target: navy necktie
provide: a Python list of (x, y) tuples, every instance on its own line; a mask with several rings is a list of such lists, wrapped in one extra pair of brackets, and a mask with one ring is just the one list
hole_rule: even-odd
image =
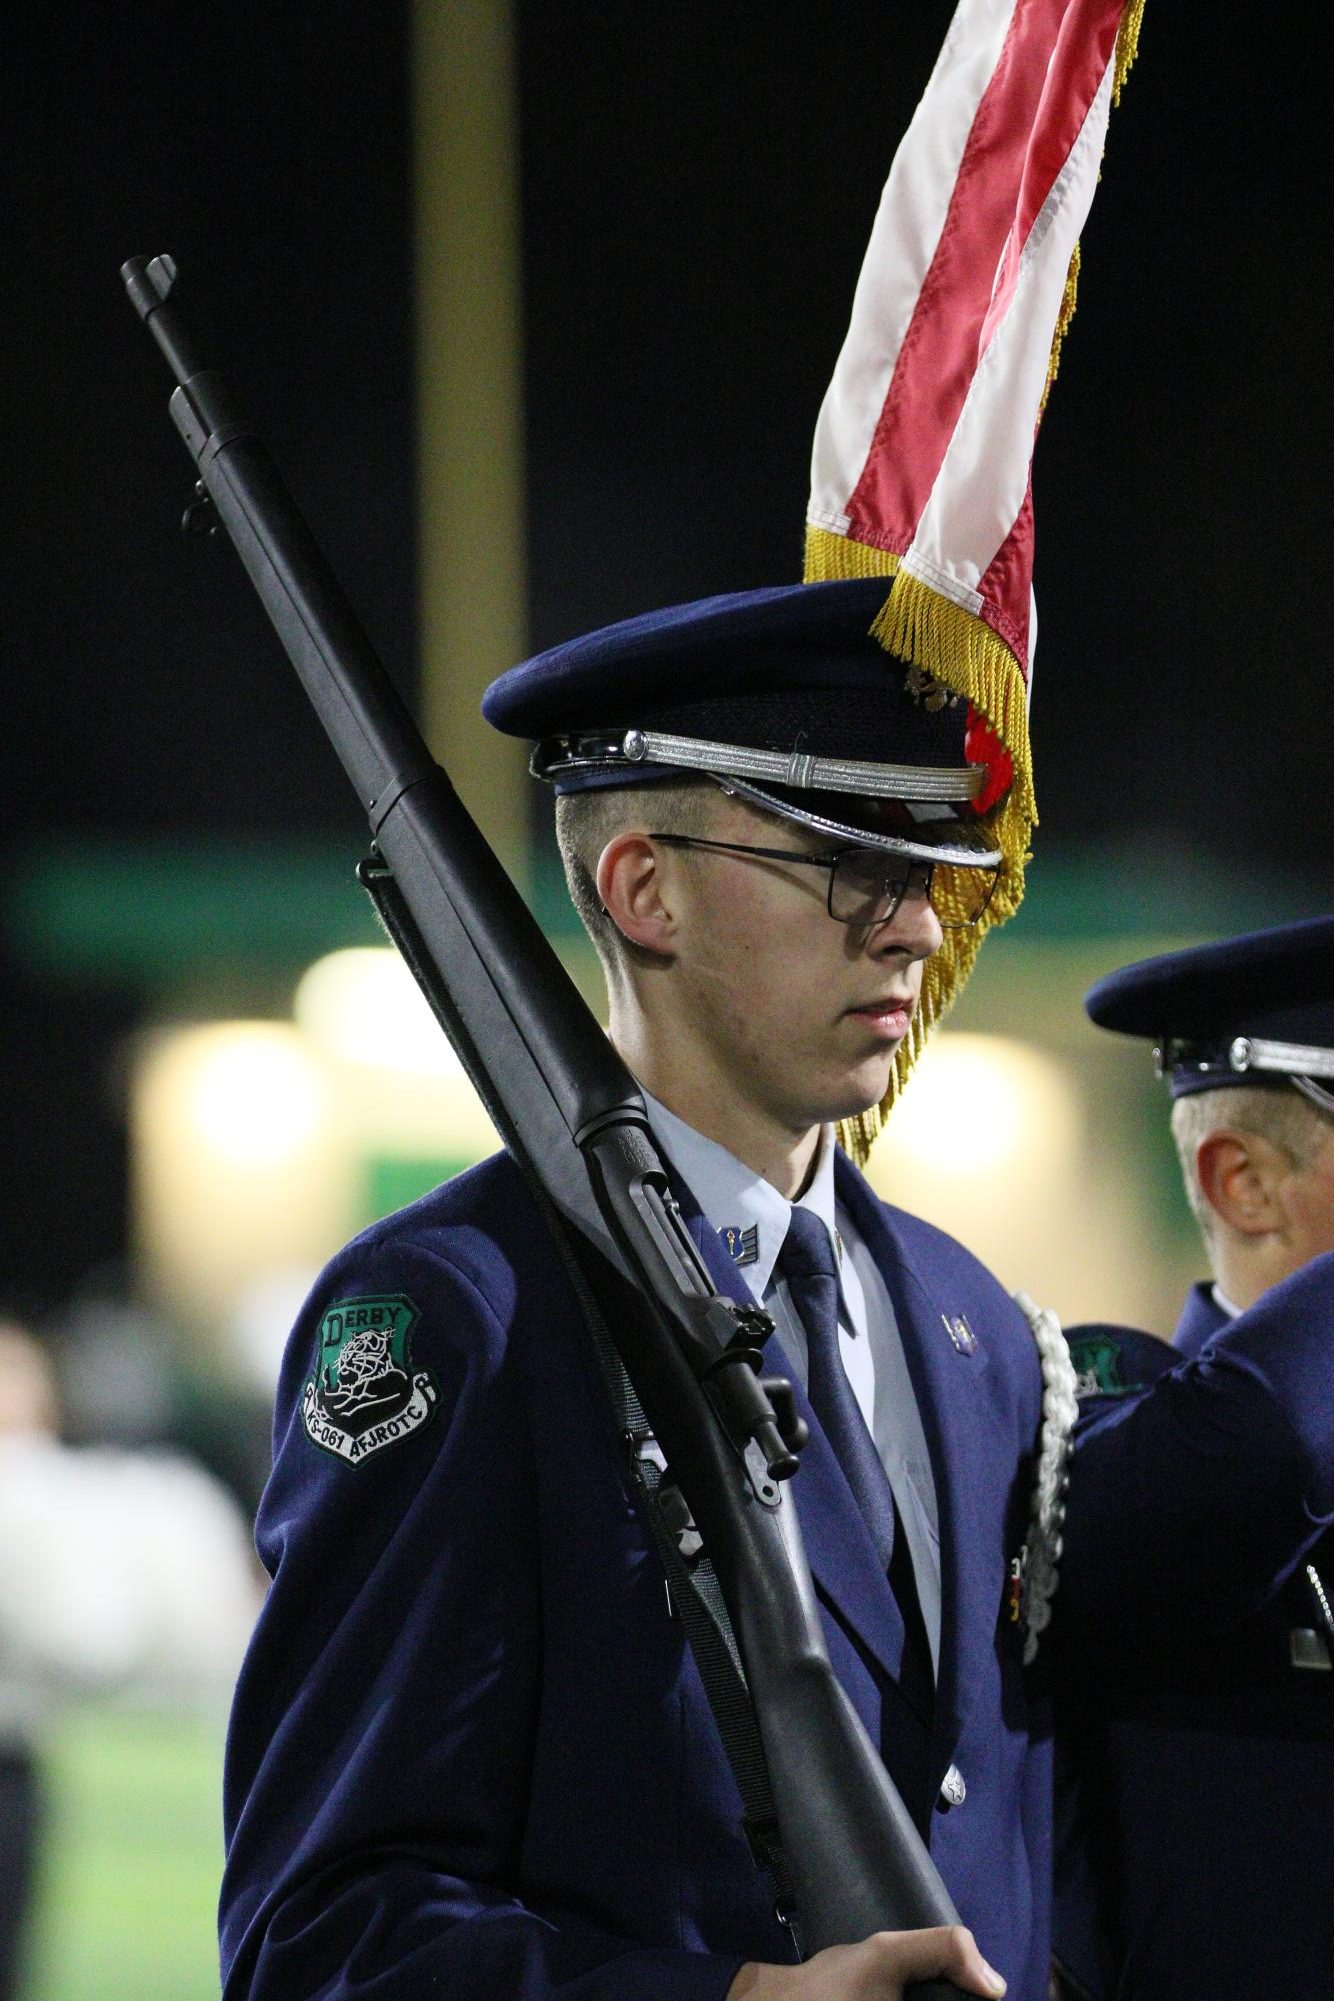
[(826, 1225), (810, 1210), (794, 1204), (788, 1231), (777, 1262), (806, 1331), (808, 1347), (808, 1399), (826, 1434), (866, 1522), (883, 1569), (888, 1570), (895, 1542), (895, 1510), (892, 1492), (883, 1465), (841, 1360), (838, 1324), (839, 1285), (833, 1246)]
[(777, 1262), (806, 1330), (808, 1346), (808, 1398), (838, 1460), (862, 1514), (903, 1619), (905, 1638), (898, 1684), (923, 1717), (930, 1715), (934, 1684), (932, 1662), (906, 1535), (896, 1533), (896, 1509), (887, 1474), (841, 1360), (838, 1325), (839, 1289), (835, 1257), (828, 1229), (812, 1211), (794, 1204), (788, 1231)]

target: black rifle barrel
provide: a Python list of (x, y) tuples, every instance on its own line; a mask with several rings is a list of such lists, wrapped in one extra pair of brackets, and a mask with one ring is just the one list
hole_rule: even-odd
[[(742, 1656), (766, 1761), (805, 1952), (879, 1932), (959, 1923), (957, 1913), (905, 1806), (830, 1665), (794, 1506), (780, 1483), (796, 1466), (756, 1374), (747, 1366), (716, 1367), (736, 1329), (681, 1219), (649, 1130), (641, 1094), (417, 730), (260, 439), (239, 414), (217, 372), (202, 365), (169, 297), (177, 273), (170, 257), (129, 259), (121, 276), (178, 380), (168, 406), (213, 504), (359, 796), (403, 921), (390, 927), (513, 1155), (563, 1229), (712, 1558)], [(911, 1990), (924, 2001), (957, 1994), (951, 1983), (930, 1981)]]

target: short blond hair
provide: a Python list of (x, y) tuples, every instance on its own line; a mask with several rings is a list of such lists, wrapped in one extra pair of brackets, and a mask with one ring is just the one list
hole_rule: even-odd
[(1268, 1141), (1282, 1153), (1296, 1172), (1306, 1172), (1334, 1128), (1334, 1114), (1324, 1111), (1283, 1079), (1271, 1083), (1230, 1086), (1188, 1094), (1174, 1101), (1170, 1126), (1177, 1147), (1187, 1198), (1208, 1247), (1215, 1243), (1218, 1219), (1201, 1186), (1197, 1166), (1198, 1147), (1215, 1132), (1226, 1129), (1240, 1130)]
[(621, 969), (631, 948), (602, 905), (596, 882), (597, 867), (605, 847), (617, 836), (638, 827), (676, 834), (704, 836), (714, 824), (715, 803), (723, 795), (710, 779), (689, 777), (673, 782), (595, 788), (557, 796), (555, 823), (556, 837), (572, 902), (608, 973)]

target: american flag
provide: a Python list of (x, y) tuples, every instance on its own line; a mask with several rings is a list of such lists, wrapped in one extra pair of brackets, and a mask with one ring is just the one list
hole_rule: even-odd
[[(808, 581), (879, 573), (895, 579), (874, 630), (890, 652), (915, 667), (924, 700), (966, 699), (970, 706), (967, 755), (990, 768), (978, 809), (988, 814), (1005, 857), (1003, 882), (987, 914), (987, 928), (1018, 908), (1035, 810), (1027, 721), (1034, 637), (1031, 465), (1035, 437), (1074, 304), (1080, 236), (1099, 177), (1109, 114), (1135, 54), (1143, 0), (960, 0), (924, 95), (895, 155), (855, 293), (849, 329), (818, 418), (813, 448), (805, 573)], [(981, 932), (954, 933), (930, 970), (911, 1040), (901, 1053), (898, 1083), (971, 966)], [(871, 1113), (859, 1153), (879, 1122)]]

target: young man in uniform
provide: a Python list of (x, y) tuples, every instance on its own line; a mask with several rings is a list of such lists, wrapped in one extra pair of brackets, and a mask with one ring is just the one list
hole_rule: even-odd
[[(1334, 1620), (1334, 1537), (1314, 1516), (1284, 1575), (1192, 1622), (1174, 1615), (1170, 1641), (1151, 1625), (1113, 1659), (1080, 1658), (1062, 1679), (1059, 1712), (1064, 1827), (1058, 1881), (1056, 1943), (1072, 1992), (1105, 2001), (1164, 1995), (1187, 2001), (1267, 1994), (1308, 2001), (1334, 1994)], [(1323, 1274), (1275, 1325), (1272, 1352), (1252, 1351), (1250, 1367), (1280, 1370), (1291, 1356), (1294, 1394), (1328, 1402), (1334, 1363), (1334, 1005), (1334, 920), (1323, 917), (1133, 964), (1105, 978), (1086, 996), (1087, 1011), (1100, 1026), (1153, 1040), (1173, 1099), (1172, 1130), (1213, 1278), (1190, 1291), (1171, 1345), (1114, 1327), (1071, 1329), (1070, 1342), (1082, 1376), (1082, 1453), (1096, 1454), (1101, 1430), (1120, 1428), (1119, 1452), (1145, 1426), (1134, 1507), (1148, 1535), (1171, 1535), (1180, 1485), (1191, 1475), (1154, 1415), (1168, 1397), (1191, 1394), (1201, 1371), (1229, 1368), (1228, 1330), (1296, 1273)], [(1291, 1447), (1279, 1429), (1218, 1433), (1210, 1449), (1255, 1479), (1257, 1516), (1264, 1510), (1263, 1467)]]
[[(833, 1141), (832, 1126), (879, 1102), (946, 921), (967, 925), (983, 909), (997, 870), (960, 707), (932, 704), (867, 634), (886, 587), (874, 579), (741, 594), (652, 615), (558, 648), (501, 678), (485, 704), (493, 723), (537, 742), (533, 768), (557, 785), (566, 869), (609, 972), (611, 1037), (639, 1079), (684, 1211), (722, 1290), (759, 1297), (778, 1323), (765, 1364), (794, 1380), (811, 1436), (792, 1487), (835, 1669), (907, 1803), (977, 1944), (1022, 2001), (1045, 2001), (1049, 1954), (1050, 1730), (1011, 1588), (1029, 1526), (1045, 1381), (1030, 1322), (976, 1259), (938, 1230), (880, 1203)], [(797, 1964), (740, 1832), (738, 1795), (633, 1489), (613, 1414), (558, 1258), (516, 1168), (501, 1155), (363, 1234), (322, 1275), (295, 1329), (278, 1396), (275, 1469), (259, 1517), (259, 1545), (275, 1580), (239, 1687), (229, 1749), (223, 1939), (226, 2001), (421, 2001), (887, 2001), (935, 1966), (972, 1994), (1002, 1991), (968, 1934), (881, 1936)], [(1081, 1503), (1090, 1617), (1101, 1619), (1101, 1575), (1123, 1558), (1115, 1458)], [(1286, 1465), (1257, 1557), (1278, 1559), (1308, 1516), (1325, 1430)], [(1245, 1373), (1201, 1391), (1206, 1422), (1274, 1396)]]

